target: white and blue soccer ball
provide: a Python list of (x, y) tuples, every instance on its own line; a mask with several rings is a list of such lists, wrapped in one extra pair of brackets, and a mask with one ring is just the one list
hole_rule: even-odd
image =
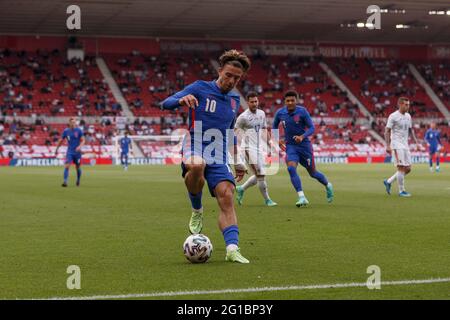
[(210, 240), (206, 235), (200, 234), (196, 234), (194, 235), (190, 235), (185, 241), (183, 245), (184, 253), (185, 257), (192, 263), (205, 263), (211, 256), (213, 250), (213, 246)]

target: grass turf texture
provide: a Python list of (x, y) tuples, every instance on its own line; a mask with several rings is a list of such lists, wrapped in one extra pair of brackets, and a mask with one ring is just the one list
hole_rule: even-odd
[[(382, 281), (450, 277), (450, 166), (443, 164), (441, 173), (430, 173), (426, 165), (416, 165), (406, 179), (406, 188), (414, 197), (407, 199), (398, 197), (396, 184), (391, 196), (386, 195), (382, 181), (394, 172), (393, 165), (319, 165), (335, 187), (335, 202), (327, 204), (324, 187), (309, 177), (303, 169), (299, 169), (306, 195), (311, 203), (308, 208), (295, 208), (296, 197), (285, 168), (276, 176), (267, 177), (270, 195), (279, 205), (273, 208), (265, 207), (257, 186), (246, 192), (243, 206), (237, 208), (240, 231), (240, 244), (242, 252), (251, 262), (248, 266), (224, 262), (225, 250), (222, 235), (217, 226), (218, 206), (205, 187), (203, 204), (205, 208), (204, 232), (214, 244), (213, 256), (206, 264), (192, 265), (184, 258), (181, 246), (188, 234), (188, 222), (191, 210), (178, 166), (133, 166), (126, 173), (119, 167), (84, 167), (81, 188), (75, 188), (75, 170), (71, 169), (69, 188), (61, 188), (63, 168), (18, 168), (0, 167), (0, 299), (105, 295), (278, 286), (365, 282), (369, 275), (365, 272), (369, 265), (380, 265)], [(450, 299), (450, 283), (385, 286), (379, 291), (365, 288), (350, 288), (169, 297), (176, 299), (400, 299)], [(81, 269), (81, 290), (67, 290), (68, 265), (78, 265)]]

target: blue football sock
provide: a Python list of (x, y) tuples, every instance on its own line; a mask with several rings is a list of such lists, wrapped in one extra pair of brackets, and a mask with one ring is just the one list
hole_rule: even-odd
[(329, 185), (328, 184), (328, 181), (324, 174), (318, 171), (313, 171), (315, 172), (310, 172), (310, 176), (314, 178), (319, 181), (319, 182), (325, 186)]
[(288, 166), (288, 170), (291, 180), (291, 182), (297, 192), (302, 191), (302, 186), (300, 178), (297, 173), (297, 172), (296, 168), (292, 166)]
[(67, 183), (68, 178), (69, 174), (69, 170), (70, 169), (66, 168), (64, 170), (64, 182)]
[(429, 166), (432, 167), (433, 165), (433, 161), (431, 157), (430, 156), (429, 162)]
[(436, 165), (439, 166), (440, 164), (440, 159), (439, 155), (436, 159)]
[(81, 168), (77, 168), (77, 180), (79, 183), (82, 173), (82, 172)]
[(200, 192), (194, 195), (189, 192), (188, 192), (190, 200), (191, 200), (192, 208), (197, 210), (202, 208), (202, 193), (200, 190)]
[(227, 227), (222, 231), (223, 235), (226, 245), (227, 246), (231, 244), (233, 244), (237, 246), (239, 242), (239, 230), (237, 225), (232, 225)]

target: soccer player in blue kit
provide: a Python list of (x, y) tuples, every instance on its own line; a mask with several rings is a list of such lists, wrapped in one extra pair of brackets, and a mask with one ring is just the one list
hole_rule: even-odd
[(431, 123), (429, 128), (426, 132), (424, 138), (425, 142), (426, 141), (429, 148), (429, 159), (430, 171), (433, 172), (433, 157), (436, 153), (436, 172), (440, 172), (440, 156), (439, 152), (442, 145), (440, 138), (440, 132), (436, 129), (436, 125), (435, 123)]
[(273, 129), (279, 129), (280, 122), (283, 126), (285, 131), (286, 157), (287, 169), (289, 173), (291, 181), (298, 195), (297, 207), (307, 206), (309, 202), (304, 194), (300, 178), (297, 172), (297, 167), (299, 163), (306, 169), (311, 177), (316, 179), (325, 186), (327, 198), (327, 202), (331, 203), (333, 199), (333, 189), (332, 185), (322, 173), (316, 170), (313, 149), (309, 138), (314, 132), (315, 128), (311, 118), (307, 110), (302, 106), (297, 105), (298, 97), (298, 93), (294, 91), (287, 91), (284, 96), (284, 100), (285, 106), (278, 110), (275, 115), (273, 125)]
[(228, 150), (232, 145), (237, 182), (241, 181), (246, 171), (245, 166), (237, 155), (236, 139), (234, 135), (234, 126), (240, 103), (240, 95), (232, 91), (250, 67), (250, 61), (245, 54), (236, 50), (230, 50), (223, 53), (219, 59), (219, 74), (218, 79), (211, 81), (197, 81), (189, 85), (179, 92), (165, 99), (161, 104), (162, 109), (172, 110), (184, 106), (189, 107), (189, 134), (184, 138), (183, 147), (182, 173), (193, 210), (188, 228), (193, 235), (201, 232), (203, 224), (202, 190), (206, 180), (211, 195), (216, 198), (220, 209), (218, 223), (226, 244), (226, 261), (242, 263), (249, 263), (249, 260), (243, 257), (238, 246), (239, 242), (239, 232), (234, 204), (235, 179), (229, 165)]
[(124, 168), (125, 171), (127, 171), (128, 167), (128, 155), (132, 147), (132, 143), (130, 138), (128, 136), (128, 132), (125, 132), (124, 137), (123, 136), (120, 140), (120, 146), (121, 152), (120, 157), (121, 163)]
[(65, 165), (64, 172), (64, 181), (61, 187), (67, 187), (67, 183), (69, 175), (69, 169), (72, 162), (75, 164), (77, 172), (77, 177), (76, 186), (79, 186), (82, 172), (80, 167), (81, 165), (81, 155), (82, 157), (81, 149), (85, 143), (84, 135), (82, 130), (76, 126), (77, 124), (75, 118), (70, 118), (69, 123), (69, 127), (64, 130), (60, 140), (58, 142), (55, 152), (55, 156), (57, 155), (59, 147), (61, 146), (64, 140), (67, 140), (68, 144), (66, 155)]

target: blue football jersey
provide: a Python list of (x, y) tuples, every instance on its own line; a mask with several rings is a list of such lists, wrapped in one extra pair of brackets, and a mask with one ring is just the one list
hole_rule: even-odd
[(183, 153), (190, 152), (200, 153), (207, 163), (228, 163), (228, 148), (234, 140), (234, 124), (240, 105), (240, 98), (239, 94), (233, 91), (223, 94), (215, 81), (196, 81), (180, 91), (164, 100), (160, 106), (164, 109), (172, 110), (180, 107), (179, 99), (189, 94), (195, 96), (199, 103), (198, 107), (189, 109), (189, 126), (190, 138), (184, 140)]
[(120, 146), (122, 153), (127, 153), (129, 152), (129, 148), (131, 144), (131, 139), (128, 137), (124, 137), (120, 139)]
[(80, 144), (81, 143), (81, 139), (84, 135), (82, 130), (79, 128), (70, 129), (72, 128), (67, 128), (63, 131), (62, 138), (63, 139), (67, 139), (68, 143), (67, 153), (70, 154), (79, 153), (75, 150)]
[(430, 128), (430, 129), (427, 130), (425, 134), (425, 140), (429, 143), (431, 147), (437, 147), (440, 143), (440, 133), (438, 130), (434, 130)]
[[(284, 106), (277, 111), (275, 115), (273, 125), (273, 129), (278, 129), (281, 122), (285, 130), (285, 140), (287, 145), (301, 145), (310, 143), (309, 136), (313, 134), (315, 129), (314, 125), (309, 113), (305, 108), (301, 106), (297, 106), (293, 112), (289, 112), (286, 106)], [(304, 137), (303, 141), (299, 144), (294, 140), (293, 136), (300, 136), (301, 134)]]

